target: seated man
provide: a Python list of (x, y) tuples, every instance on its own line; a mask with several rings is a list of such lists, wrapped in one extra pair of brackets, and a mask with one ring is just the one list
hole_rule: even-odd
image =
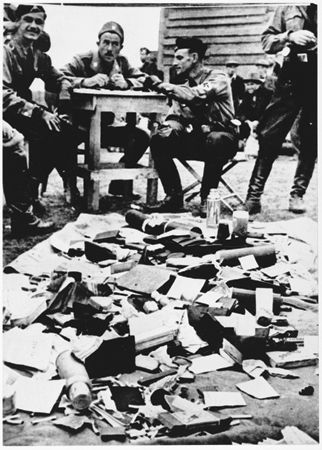
[(256, 132), (257, 125), (272, 97), (273, 91), (265, 87), (264, 83), (256, 71), (250, 73), (248, 77), (244, 79), (246, 92), (245, 91), (244, 97), (236, 111), (236, 117), (241, 121), (240, 138), (243, 139), (248, 137), (251, 131)]
[(3, 118), (12, 126), (22, 133), (29, 142), (29, 168), (33, 183), (34, 211), (43, 212), (43, 207), (38, 199), (38, 190), (39, 184), (45, 181), (53, 168), (57, 169), (64, 181), (68, 179), (72, 170), (74, 142), (70, 128), (60, 121), (60, 117), (32, 101), (31, 94), (29, 88), (35, 78), (40, 78), (49, 86), (59, 92), (63, 81), (63, 74), (53, 68), (50, 57), (34, 45), (43, 31), (46, 15), (44, 8), (40, 5), (19, 5), (15, 11), (17, 29), (9, 43), (4, 46), (3, 59)]
[[(97, 51), (89, 51), (75, 56), (70, 63), (66, 64), (61, 70), (68, 78), (74, 88), (84, 87), (87, 88), (100, 88), (124, 90), (143, 87), (142, 83), (145, 79), (145, 75), (137, 69), (131, 67), (128, 61), (124, 56), (120, 55), (124, 39), (124, 32), (121, 26), (117, 23), (112, 21), (104, 24), (98, 34)], [(116, 127), (110, 126), (114, 119), (109, 113), (103, 113), (103, 121), (106, 125), (102, 130), (102, 141), (104, 145), (115, 146), (119, 146), (124, 148), (124, 155), (120, 161), (124, 163), (127, 168), (135, 167), (138, 161), (145, 152), (149, 144), (149, 135), (143, 130), (128, 123), (125, 127), (120, 126)], [(123, 187), (127, 183), (114, 183), (110, 183), (110, 193), (115, 194), (120, 194), (125, 192)], [(79, 122), (88, 127), (87, 118), (83, 116), (77, 118)]]
[(193, 37), (191, 38), (177, 38), (174, 59), (174, 66), (180, 77), (184, 75), (186, 80), (184, 84), (178, 85), (167, 83), (155, 82), (155, 89), (165, 94), (172, 99), (172, 106), (165, 121), (158, 131), (151, 139), (151, 152), (166, 195), (165, 199), (154, 210), (161, 212), (171, 212), (178, 211), (183, 205), (183, 196), (180, 178), (173, 158), (181, 158), (185, 160), (199, 160), (205, 162), (201, 190), (201, 216), (206, 214), (206, 199), (211, 188), (217, 188), (224, 164), (237, 152), (237, 138), (234, 127), (231, 122), (234, 117), (234, 110), (231, 90), (228, 78), (224, 72), (204, 67), (202, 63), (206, 48), (200, 39)]
[(27, 160), (24, 145), (24, 139), (23, 135), (11, 127), (7, 122), (3, 121), (2, 134), (3, 132), (3, 187), (7, 205), (11, 212), (11, 231), (14, 236), (21, 236), (27, 234), (39, 234), (48, 232), (52, 230), (53, 226), (53, 222), (44, 222), (32, 213), (31, 179), (27, 167)]

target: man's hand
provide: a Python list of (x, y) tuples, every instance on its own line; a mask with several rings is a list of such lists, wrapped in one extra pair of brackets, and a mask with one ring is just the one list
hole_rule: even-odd
[(169, 83), (161, 82), (157, 87), (158, 92), (164, 93), (167, 94), (171, 93), (173, 90), (173, 84)]
[(316, 42), (316, 38), (313, 33), (307, 30), (300, 30), (292, 32), (289, 35), (289, 41), (297, 45), (305, 47), (312, 46), (317, 43)]
[(124, 78), (122, 74), (117, 73), (117, 74), (112, 75), (111, 79), (110, 79), (113, 84), (117, 87), (122, 90), (128, 89), (129, 86), (127, 81)]
[(82, 86), (87, 88), (98, 87), (103, 87), (107, 85), (109, 80), (109, 77), (105, 74), (98, 73), (92, 77), (84, 79), (82, 83)]
[(49, 129), (49, 130), (54, 131), (60, 132), (60, 120), (57, 113), (52, 113), (48, 111), (44, 110), (42, 114), (42, 118), (46, 124)]

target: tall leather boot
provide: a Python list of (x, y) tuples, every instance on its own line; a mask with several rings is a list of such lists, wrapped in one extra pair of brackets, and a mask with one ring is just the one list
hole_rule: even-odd
[(44, 216), (46, 212), (46, 208), (39, 198), (39, 190), (40, 182), (37, 178), (31, 177), (30, 182), (30, 190), (32, 202), (33, 209), (33, 213), (38, 217), (42, 217)]
[(271, 171), (274, 159), (260, 156), (258, 156), (249, 182), (249, 185), (245, 203), (245, 209), (251, 214), (256, 214), (261, 212), (261, 197), (263, 193), (266, 182)]

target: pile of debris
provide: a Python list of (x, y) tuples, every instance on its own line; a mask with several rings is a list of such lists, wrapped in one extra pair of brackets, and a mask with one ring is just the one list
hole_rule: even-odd
[[(160, 437), (175, 437), (201, 433), (218, 433), (252, 417), (248, 414), (225, 415), (220, 408), (245, 406), (247, 402), (242, 393), (258, 399), (278, 398), (279, 394), (268, 381), (270, 377), (297, 378), (296, 371), (288, 370), (305, 365), (316, 365), (318, 360), (316, 337), (298, 336), (298, 330), (289, 323), (286, 313), (294, 307), (305, 310), (308, 304), (317, 302), (316, 282), (309, 269), (294, 256), (288, 235), (273, 228), (271, 232), (258, 224), (245, 230), (227, 221), (221, 221), (214, 237), (201, 220), (182, 215), (173, 220), (161, 215), (149, 217), (131, 209), (125, 218), (117, 214), (102, 216), (80, 215), (77, 221), (54, 234), (46, 244), (42, 243), (5, 268), (4, 285), (4, 422), (11, 424), (22, 424), (24, 419), (15, 410), (31, 412), (42, 416), (31, 423), (49, 422), (76, 433), (88, 425), (104, 441), (147, 442)], [(250, 379), (237, 384), (230, 392), (220, 391), (214, 387), (195, 388), (193, 382), (204, 374), (221, 370), (233, 370), (246, 373)], [(313, 389), (309, 385), (300, 395), (313, 395)], [(50, 251), (44, 251), (45, 245), (50, 246)]]

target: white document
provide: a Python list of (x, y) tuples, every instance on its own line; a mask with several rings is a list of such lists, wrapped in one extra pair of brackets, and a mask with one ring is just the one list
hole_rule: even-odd
[(205, 283), (205, 279), (194, 279), (185, 277), (178, 275), (175, 280), (167, 294), (167, 297), (176, 299), (180, 300), (180, 299), (192, 302), (196, 299)]
[(30, 327), (26, 328), (28, 329), (22, 330), (16, 327), (3, 334), (3, 358), (4, 362), (36, 369), (45, 372), (49, 367), (50, 360), (53, 341), (53, 335), (40, 332), (35, 333), (31, 332)]
[(241, 393), (237, 392), (227, 392), (207, 391), (203, 392), (205, 404), (206, 407), (229, 407), (242, 406), (246, 406), (246, 403)]
[(247, 271), (250, 270), (256, 269), (259, 267), (254, 255), (248, 255), (246, 256), (245, 256), (238, 258), (243, 270)]
[(42, 381), (38, 380), (33, 380), (32, 378), (20, 377), (15, 384), (16, 388), (16, 407), (20, 410), (38, 413), (50, 414), (53, 407), (60, 395), (65, 384), (65, 380)]
[(228, 368), (233, 366), (233, 363), (228, 361), (218, 354), (211, 354), (211, 355), (199, 357), (192, 360), (192, 364), (189, 368), (189, 370), (196, 374), (205, 373), (222, 369)]
[(279, 398), (279, 395), (273, 388), (265, 379), (261, 377), (254, 378), (255, 379), (237, 384), (236, 387), (243, 392), (244, 392), (252, 397), (259, 399)]

